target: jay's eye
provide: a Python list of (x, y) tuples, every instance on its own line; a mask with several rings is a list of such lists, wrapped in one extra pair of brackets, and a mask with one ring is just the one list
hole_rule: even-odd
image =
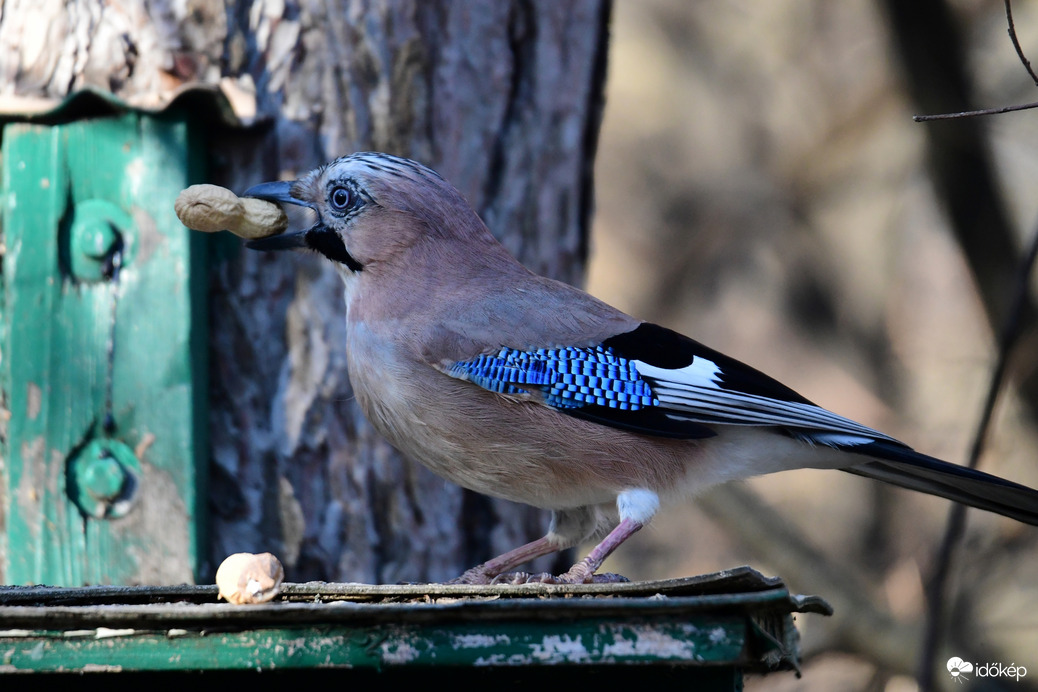
[(332, 208), (338, 211), (344, 211), (349, 205), (351, 196), (349, 191), (346, 187), (338, 186), (332, 189), (329, 195), (329, 200)]

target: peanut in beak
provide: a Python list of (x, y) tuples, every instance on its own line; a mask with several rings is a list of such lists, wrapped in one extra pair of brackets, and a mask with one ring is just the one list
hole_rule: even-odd
[(251, 239), (264, 238), (282, 233), (288, 226), (288, 218), (279, 205), (264, 200), (252, 198), (240, 198), (228, 189), (208, 184), (193, 185), (182, 191), (175, 201), (174, 210), (181, 222), (190, 229), (206, 232), (215, 232), (226, 230), (242, 238)]

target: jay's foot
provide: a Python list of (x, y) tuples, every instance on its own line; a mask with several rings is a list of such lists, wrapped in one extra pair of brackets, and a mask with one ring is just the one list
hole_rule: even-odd
[(590, 574), (585, 576), (571, 574), (570, 572), (560, 575), (554, 575), (547, 573), (512, 572), (500, 575), (494, 578), (491, 583), (498, 584), (521, 584), (532, 583), (555, 584), (606, 583), (624, 583), (629, 581), (626, 577), (614, 573)]
[(495, 575), (487, 571), (482, 564), (468, 570), (459, 576), (445, 583), (449, 584), (480, 585), (488, 585), (494, 583), (494, 579), (500, 575)]
[(547, 573), (509, 572), (492, 576), (483, 571), (479, 567), (468, 570), (462, 575), (447, 583), (454, 584), (500, 584), (515, 585), (531, 583), (558, 584), (603, 583), (625, 583), (629, 581), (626, 577), (613, 573), (588, 573), (583, 569), (578, 569), (582, 564), (579, 563), (562, 575), (554, 575)]

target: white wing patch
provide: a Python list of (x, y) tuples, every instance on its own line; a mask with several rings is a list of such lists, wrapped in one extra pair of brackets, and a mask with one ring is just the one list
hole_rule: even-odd
[(716, 364), (706, 358), (695, 356), (691, 364), (679, 369), (668, 369), (660, 368), (638, 360), (632, 361), (641, 376), (695, 387), (717, 388), (720, 383), (721, 370)]
[(693, 422), (711, 424), (779, 426), (807, 430), (813, 433), (804, 440), (831, 445), (851, 445), (864, 444), (879, 439), (897, 442), (893, 438), (817, 406), (797, 401), (787, 401), (723, 388), (722, 369), (706, 358), (695, 357), (691, 365), (678, 369), (661, 368), (638, 360), (633, 361), (639, 373), (648, 383), (662, 407), (679, 413), (681, 417)]

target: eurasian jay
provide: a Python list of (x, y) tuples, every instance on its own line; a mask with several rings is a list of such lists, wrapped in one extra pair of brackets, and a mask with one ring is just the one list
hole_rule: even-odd
[[(248, 242), (256, 250), (308, 248), (332, 261), (345, 283), (348, 372), (357, 400), (374, 427), (402, 452), (454, 483), (481, 493), (552, 510), (547, 535), (466, 571), (457, 581), (471, 583), (536, 580), (576, 583), (592, 581), (605, 558), (654, 517), (661, 503), (686, 498), (720, 483), (796, 468), (838, 469), (936, 495), (1038, 526), (1038, 492), (1006, 480), (920, 454), (895, 439), (817, 406), (768, 376), (674, 331), (634, 318), (569, 285), (530, 273), (500, 245), (461, 194), (434, 171), (413, 161), (380, 153), (357, 153), (337, 159), (296, 181), (263, 183), (246, 190), (245, 196), (312, 208), (317, 220), (310, 228)], [(586, 557), (559, 577), (510, 571), (528, 561), (606, 533)]]

